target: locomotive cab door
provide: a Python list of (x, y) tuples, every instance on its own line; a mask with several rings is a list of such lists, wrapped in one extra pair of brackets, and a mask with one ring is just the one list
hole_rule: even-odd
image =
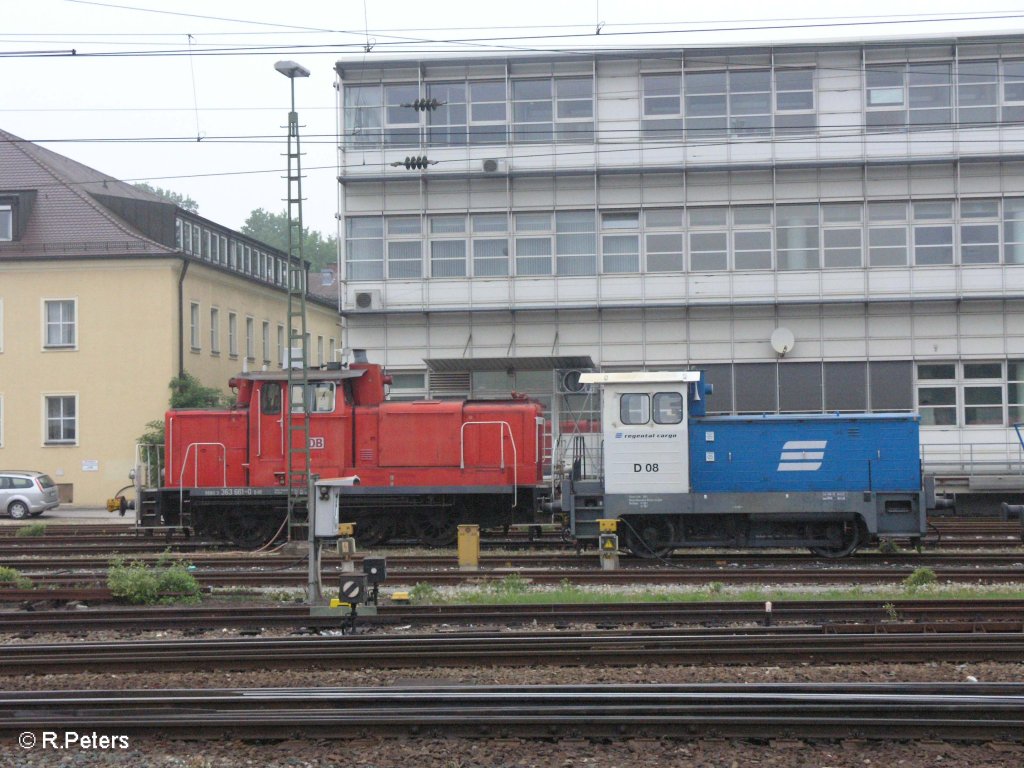
[(278, 381), (261, 381), (255, 394), (256, 416), (253, 420), (253, 429), (254, 433), (251, 443), (253, 454), (250, 461), (250, 483), (255, 486), (271, 486), (279, 484), (278, 479), (274, 474), (283, 468), (284, 454), (285, 428), (283, 416), (284, 384)]
[(641, 497), (658, 497), (689, 492), (688, 419), (689, 384), (699, 380), (699, 372), (640, 372), (632, 373), (585, 374), (603, 387), (603, 411), (605, 490), (606, 494), (625, 494)]

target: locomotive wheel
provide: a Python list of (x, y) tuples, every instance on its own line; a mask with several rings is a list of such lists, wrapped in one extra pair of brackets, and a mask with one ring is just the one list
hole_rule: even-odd
[(356, 516), (354, 522), (356, 523), (355, 536), (357, 543), (361, 546), (376, 546), (386, 543), (396, 533), (396, 523), (394, 517), (382, 513)]
[(458, 529), (458, 519), (454, 514), (440, 510), (439, 511), (419, 512), (413, 515), (410, 521), (411, 530), (415, 538), (427, 546), (448, 546), (456, 541)]
[(265, 543), (271, 534), (267, 530), (261, 519), (250, 514), (238, 511), (228, 514), (223, 522), (226, 536), (232, 544), (244, 549), (252, 548)]
[(824, 547), (809, 547), (812, 553), (821, 557), (832, 559), (840, 558), (852, 555), (861, 544), (860, 525), (856, 522), (837, 524), (842, 526), (842, 542), (833, 545)]
[(644, 559), (661, 559), (670, 556), (674, 549), (674, 527), (672, 523), (667, 517), (659, 516), (639, 516), (637, 517), (622, 518), (625, 536), (625, 544), (634, 556)]

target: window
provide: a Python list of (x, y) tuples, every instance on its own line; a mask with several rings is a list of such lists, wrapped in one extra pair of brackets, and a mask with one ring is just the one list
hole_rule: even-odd
[(960, 201), (960, 238), (961, 242), (960, 253), (961, 264), (999, 264), (1000, 243), (999, 230), (999, 200), (988, 200), (972, 199)]
[(381, 86), (375, 85), (346, 85), (344, 91), (344, 128), (347, 144), (352, 148), (380, 146), (382, 134), (381, 113)]
[(201, 350), (200, 327), (200, 307), (198, 303), (192, 302), (190, 306), (190, 346), (193, 352)]
[(13, 239), (14, 231), (13, 206), (7, 204), (0, 204), (0, 241), (10, 241)]
[(270, 327), (270, 323), (267, 321), (263, 321), (261, 329), (262, 333), (262, 339), (263, 361), (265, 365), (271, 362), (271, 350)]
[(682, 113), (681, 85), (682, 81), (680, 74), (650, 74), (642, 76), (643, 119), (642, 126), (642, 135), (645, 140), (678, 140), (682, 135), (683, 122)]
[(1003, 96), (1002, 119), (1003, 123), (1018, 123), (1024, 120), (1024, 61), (1003, 61)]
[(419, 98), (419, 88), (417, 84), (384, 85), (384, 142), (387, 147), (417, 147), (420, 142), (420, 114), (411, 105)]
[(1004, 260), (1006, 264), (1019, 264), (1024, 263), (1024, 199), (1004, 199), (1003, 203), (1004, 247)]
[(772, 127), (772, 112), (771, 71), (766, 70), (739, 70), (727, 72), (689, 72), (684, 75), (684, 84), (687, 134), (690, 140), (718, 137), (728, 134), (739, 137), (752, 137), (770, 135)]
[(558, 275), (576, 276), (596, 274), (596, 219), (594, 211), (560, 211), (555, 214), (556, 270)]
[(649, 394), (623, 394), (620, 398), (620, 419), (624, 425), (640, 425), (647, 424), (650, 420), (650, 412), (651, 408)]
[(246, 357), (251, 361), (255, 361), (255, 346), (254, 319), (251, 317), (247, 317), (245, 322), (246, 338)]
[(386, 223), (388, 240), (387, 247), (388, 277), (392, 279), (422, 278), (421, 221), (419, 216), (387, 217)]
[(44, 300), (45, 326), (45, 348), (73, 348), (77, 345), (76, 324), (76, 299), (64, 299), (60, 300)]
[(229, 312), (228, 319), (228, 331), (229, 355), (235, 359), (238, 355), (237, 318), (236, 312)]
[(210, 311), (210, 348), (211, 354), (217, 355), (220, 351), (219, 340), (219, 309), (214, 307)]
[(957, 425), (956, 370), (956, 363), (929, 363), (918, 365), (918, 408), (922, 426), (953, 426)]
[(260, 393), (260, 409), (262, 414), (269, 415), (276, 415), (281, 413), (281, 395), (282, 387), (280, 383), (274, 382), (262, 382)]
[(324, 366), (324, 340), (322, 336), (317, 336), (317, 360), (318, 366)]
[(653, 402), (654, 424), (678, 424), (682, 422), (683, 416), (683, 401), (681, 393), (671, 392), (664, 392), (654, 394)]
[(842, 268), (859, 268), (863, 265), (862, 231), (863, 205), (859, 204), (826, 204), (821, 206), (823, 225), (823, 265), (825, 269)]
[(997, 124), (998, 120), (998, 61), (961, 61), (958, 65), (958, 83), (957, 87), (958, 121), (961, 128), (966, 128)]
[(745, 206), (733, 208), (732, 212), (734, 225), (732, 233), (733, 256), (734, 268), (738, 270), (766, 270), (772, 268), (772, 209), (768, 206)]
[(803, 270), (819, 268), (819, 238), (818, 205), (784, 205), (778, 207), (776, 212), (778, 265), (778, 270)]
[(194, 255), (202, 256), (202, 246), (201, 227), (197, 224), (192, 224), (192, 243)]
[(919, 265), (948, 265), (953, 263), (953, 206), (951, 201), (930, 201), (913, 203), (914, 264)]
[(682, 209), (661, 209), (645, 211), (645, 233), (646, 268), (647, 272), (678, 272), (683, 270), (684, 254), (682, 227)]
[(508, 217), (503, 214), (476, 214), (471, 216), (472, 241), (473, 274), (478, 277), (508, 276), (509, 270)]
[(278, 324), (277, 329), (277, 357), (276, 362), (279, 368), (284, 366), (284, 350), (285, 330), (283, 325)]
[(549, 143), (556, 141), (592, 142), (594, 138), (593, 105), (593, 77), (529, 79), (512, 81), (513, 139), (516, 143)]
[(975, 425), (993, 425), (1000, 426), (1004, 424), (1003, 405), (1003, 367), (1001, 362), (965, 362), (962, 364), (964, 383), (964, 424), (968, 426)]
[(639, 212), (610, 212), (601, 215), (602, 237), (603, 272), (608, 274), (621, 273), (639, 273), (640, 266)]
[[(1010, 360), (1007, 364), (1007, 387), (1008, 425), (1014, 425), (1024, 423), (1024, 360)], [(2, 431), (0, 431), (0, 440), (2, 440)]]
[(504, 81), (469, 82), (470, 106), (469, 143), (474, 144), (504, 144), (507, 140), (507, 111), (506, 102), (507, 96), (506, 85)]
[(431, 83), (427, 85), (426, 96), (428, 100), (436, 99), (441, 105), (427, 113), (428, 123), (428, 143), (434, 146), (461, 146), (467, 144), (467, 87), (465, 82)]
[(902, 203), (868, 203), (868, 225), (869, 264), (873, 267), (907, 266), (907, 204)]
[(923, 62), (914, 64), (874, 66), (866, 70), (866, 127), (869, 132), (876, 131), (933, 128), (950, 128), (952, 124), (952, 67), (950, 62)]
[(552, 275), (552, 260), (551, 213), (524, 213), (515, 215), (515, 229), (516, 273), (521, 276)]
[[(432, 237), (430, 243), (431, 276), (443, 278), (448, 277), (462, 277), (467, 275), (467, 258), (465, 233), (466, 227), (466, 217), (460, 216), (435, 216), (430, 218), (430, 232)], [(444, 235), (459, 234), (464, 236), (458, 238), (448, 238)], [(443, 237), (433, 237), (439, 234)]]
[(815, 99), (814, 94), (814, 69), (782, 69), (774, 72), (775, 95), (775, 131), (776, 135), (796, 134), (812, 132), (816, 127)]
[(352, 217), (346, 220), (347, 232), (346, 263), (347, 267), (347, 278), (354, 281), (367, 280), (382, 280), (384, 276), (383, 219), (377, 215), (373, 217)]
[(867, 365), (863, 362), (824, 362), (823, 367), (824, 393), (824, 404), (826, 412), (843, 411), (861, 412), (867, 409)]
[(300, 413), (308, 407), (309, 413), (332, 413), (335, 408), (335, 384), (331, 382), (317, 382), (308, 384), (303, 398), (303, 384), (293, 384), (291, 392), (291, 411)]
[(728, 237), (727, 228), (728, 208), (695, 208), (687, 211), (690, 230), (688, 234), (690, 258), (690, 269), (697, 272), (722, 271), (728, 269)]
[(49, 445), (62, 444), (74, 444), (77, 440), (77, 397), (73, 395), (51, 395), (45, 397), (45, 444)]

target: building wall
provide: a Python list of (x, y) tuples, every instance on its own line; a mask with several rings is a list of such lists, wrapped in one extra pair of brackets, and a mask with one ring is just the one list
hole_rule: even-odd
[[(3, 341), (0, 356), (0, 397), (3, 401), (0, 466), (45, 471), (59, 484), (72, 484), (75, 503), (98, 505), (129, 481), (128, 474), (134, 463), (134, 445), (149, 420), (158, 419), (167, 405), (167, 383), (176, 373), (177, 260), (85, 260), (23, 263), (0, 262), (0, 293)], [(77, 313), (75, 347), (59, 349), (44, 349), (44, 300), (75, 300)], [(76, 439), (68, 444), (47, 444), (45, 396), (64, 395), (77, 397)]]
[[(168, 383), (178, 374), (178, 284), (182, 261), (178, 259), (0, 262), (0, 466), (45, 471), (59, 484), (72, 484), (75, 504), (100, 505), (128, 482), (128, 473), (134, 465), (134, 445), (150, 421), (161, 420), (169, 402)], [(263, 366), (262, 321), (271, 322), (272, 361), (276, 361), (276, 325), (287, 323), (287, 297), (280, 291), (192, 261), (183, 288), (186, 341), (184, 367), (204, 384), (227, 392), (227, 380), (244, 368), (255, 369)], [(45, 300), (74, 300), (76, 343), (69, 348), (45, 348)], [(57, 445), (47, 440), (45, 400), (46, 396), (74, 396), (77, 409), (74, 440)], [(340, 340), (340, 321), (335, 310), (308, 302), (308, 325), (315, 357), (318, 337), (323, 339), (326, 359), (330, 339)], [(210, 354), (210, 306), (218, 306), (221, 313), (221, 355)], [(200, 306), (200, 348), (194, 352), (189, 347), (190, 306), (194, 302)], [(228, 354), (227, 316), (233, 310), (239, 317), (239, 356)], [(245, 317), (254, 318), (256, 359), (245, 360)]]
[[(916, 408), (922, 413), (925, 460), (948, 467), (969, 462), (993, 471), (1020, 471), (1022, 454), (1011, 424), (1024, 419), (1019, 400), (1024, 284), (1024, 167), (1018, 145), (1024, 134), (1024, 47), (1017, 37), (713, 50), (655, 51), (631, 54), (339, 63), (343, 236), (342, 277), (350, 346), (366, 348), (402, 378), (392, 396), (476, 394), (476, 374), (452, 375), (458, 359), (588, 355), (602, 368), (706, 368), (730, 389), (730, 411), (801, 410), (781, 389), (818, 380), (817, 409), (828, 410), (847, 375), (861, 376), (864, 409)], [(486, 106), (472, 88), (487, 81), (504, 90), (506, 108), (494, 143), (473, 136)], [(405, 120), (399, 104), (440, 94), (445, 107)], [(773, 329), (791, 329), (797, 345), (781, 359), (768, 344)], [(528, 81), (551, 83), (550, 100), (527, 104)], [(427, 358), (448, 358), (443, 376), (425, 376)], [(756, 376), (764, 376), (764, 399), (744, 400)], [(591, 113), (561, 94), (585, 93), (590, 83)], [(551, 125), (534, 134), (524, 115), (543, 122), (549, 104)], [(426, 169), (403, 167), (410, 154), (430, 157)], [(729, 105), (721, 124), (705, 118), (716, 106)], [(900, 397), (871, 399), (891, 384)]]

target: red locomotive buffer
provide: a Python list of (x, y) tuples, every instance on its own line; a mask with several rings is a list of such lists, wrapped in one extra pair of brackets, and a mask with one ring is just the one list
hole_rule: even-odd
[(230, 410), (180, 410), (167, 412), (163, 487), (142, 492), (142, 516), (153, 522), (189, 527), (199, 535), (225, 537), (244, 547), (267, 541), (283, 524), (287, 511), (287, 403), (291, 401), (292, 418), (301, 423), (303, 407), (310, 410), (311, 472), (323, 479), (357, 475), (361, 483), (343, 497), (342, 518), (357, 522), (356, 537), (365, 544), (379, 544), (394, 536), (411, 537), (432, 545), (453, 542), (460, 522), (490, 527), (532, 521), (542, 483), (543, 421), (540, 404), (521, 398), (499, 401), (442, 401), (384, 402), (384, 387), (389, 381), (379, 365), (360, 363), (346, 369), (310, 370), (308, 391), (296, 384), (288, 398), (286, 372), (243, 373), (231, 381), (238, 400)]

